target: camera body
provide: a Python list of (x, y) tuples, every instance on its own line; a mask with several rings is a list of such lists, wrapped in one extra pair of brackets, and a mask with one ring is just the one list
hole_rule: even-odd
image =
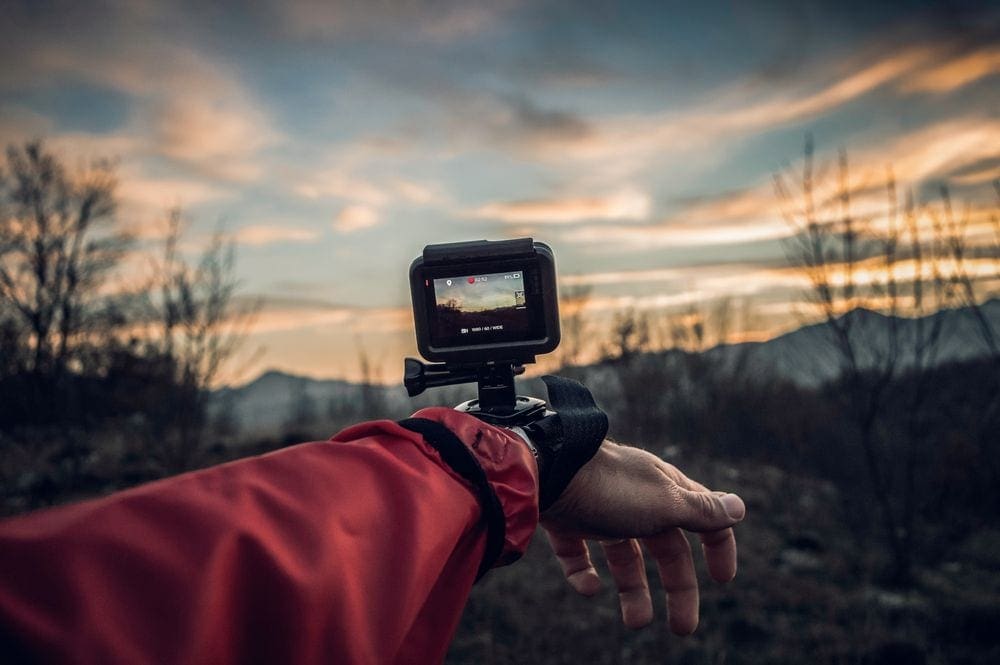
[(544, 400), (515, 395), (514, 376), (524, 372), (523, 364), (535, 362), (535, 356), (555, 350), (560, 340), (558, 301), (554, 256), (548, 245), (526, 238), (498, 241), (473, 241), (425, 246), (423, 254), (412, 262), (409, 274), (417, 345), (428, 365), (415, 358), (405, 358), (404, 384), (411, 397), (430, 387), (476, 382), (479, 396), (456, 407), (489, 423), (511, 427), (536, 421), (547, 413)]
[(418, 350), (425, 359), (453, 366), (501, 362), (520, 364), (534, 362), (535, 356), (555, 350), (560, 340), (558, 301), (554, 256), (549, 246), (529, 238), (495, 241), (484, 240), (427, 246), (410, 267), (410, 286)]

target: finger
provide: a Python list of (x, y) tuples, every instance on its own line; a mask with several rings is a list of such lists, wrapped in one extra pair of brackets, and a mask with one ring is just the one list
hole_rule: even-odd
[[(702, 533), (700, 537), (704, 554), (710, 575), (713, 580), (722, 583), (730, 581), (735, 577), (737, 570), (737, 550), (734, 531), (730, 528)], [(689, 490), (713, 494), (721, 499), (725, 492), (713, 492), (703, 485), (689, 478), (677, 469), (677, 481), (684, 487)]]
[(731, 581), (735, 577), (737, 570), (737, 548), (734, 533), (730, 527), (719, 531), (700, 533), (702, 548), (710, 575), (713, 580), (722, 583)]
[(655, 558), (663, 587), (667, 595), (668, 621), (671, 632), (680, 635), (686, 635), (694, 632), (698, 624), (699, 602), (699, 595), (691, 548), (683, 532), (676, 527), (659, 535), (643, 539), (651, 555)]
[(610, 572), (617, 586), (623, 621), (628, 628), (637, 629), (649, 624), (653, 617), (653, 610), (643, 558), (637, 541), (633, 539), (602, 543)]
[(589, 550), (585, 541), (581, 539), (562, 536), (545, 529), (547, 536), (554, 553), (562, 568), (564, 575), (571, 586), (579, 593), (586, 596), (591, 596), (597, 593), (601, 588), (602, 584), (590, 557)]
[(702, 491), (693, 491), (685, 488), (675, 482), (669, 485), (670, 500), (664, 503), (662, 516), (665, 528), (678, 526), (690, 531), (701, 532), (718, 531), (733, 526), (745, 517), (745, 506), (741, 498), (734, 494), (713, 493)]

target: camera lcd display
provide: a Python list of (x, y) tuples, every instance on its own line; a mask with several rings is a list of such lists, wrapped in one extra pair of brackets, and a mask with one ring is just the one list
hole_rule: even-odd
[(468, 344), (477, 344), (485, 340), (494, 341), (498, 339), (523, 339), (530, 327), (530, 316), (527, 303), (523, 271), (504, 272), (433, 279), (435, 306), (434, 321), (436, 338), (443, 339), (461, 339)]

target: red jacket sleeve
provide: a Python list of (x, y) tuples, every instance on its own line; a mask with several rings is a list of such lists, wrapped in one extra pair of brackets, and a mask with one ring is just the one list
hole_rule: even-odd
[[(41, 512), (0, 522), (0, 644), (30, 661), (96, 663), (218, 663), (241, 662), (323, 663), (423, 663), (443, 660), (484, 551), (485, 531), (473, 491), (419, 435), (387, 420), (352, 426), (327, 442), (315, 442), (172, 478), (100, 499)], [(537, 470), (525, 445), (513, 434), (449, 409), (433, 408), (415, 414), (447, 425), (474, 452), (503, 508), (507, 525), (503, 561), (523, 552), (537, 523)]]

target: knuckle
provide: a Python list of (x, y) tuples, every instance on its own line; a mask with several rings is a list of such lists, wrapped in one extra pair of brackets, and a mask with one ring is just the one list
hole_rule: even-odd
[(693, 498), (695, 517), (707, 520), (714, 518), (717, 512), (714, 497), (706, 493), (697, 492), (693, 494)]

